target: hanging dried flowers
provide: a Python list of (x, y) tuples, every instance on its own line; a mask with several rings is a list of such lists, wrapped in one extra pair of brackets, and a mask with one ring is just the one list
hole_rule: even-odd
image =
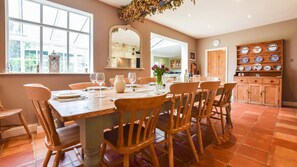
[[(163, 13), (165, 10), (170, 9), (175, 10), (183, 4), (184, 0), (132, 0), (129, 5), (123, 6), (119, 9), (119, 13), (120, 19), (122, 19), (126, 21), (139, 21), (143, 22), (144, 18), (148, 15), (153, 15), (157, 13)], [(194, 5), (196, 0), (190, 0), (194, 3)]]

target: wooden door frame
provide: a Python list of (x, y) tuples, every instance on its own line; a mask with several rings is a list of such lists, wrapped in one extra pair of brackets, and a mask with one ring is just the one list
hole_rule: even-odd
[(228, 65), (228, 48), (226, 47), (220, 47), (222, 48), (207, 49), (205, 51), (205, 63), (204, 76), (207, 76), (208, 72), (208, 53), (209, 51), (213, 51), (224, 50), (225, 52), (225, 56), (226, 54), (225, 58), (226, 62), (225, 66), (226, 65), (225, 80), (226, 84), (228, 81), (228, 68), (229, 70)]

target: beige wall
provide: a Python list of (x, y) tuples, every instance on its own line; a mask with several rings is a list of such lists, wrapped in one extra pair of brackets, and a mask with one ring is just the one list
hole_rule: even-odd
[(285, 55), (284, 66), (283, 89), (283, 101), (297, 102), (297, 19), (291, 20), (263, 26), (246, 30), (215, 36), (207, 38), (199, 39), (198, 38), (197, 42), (198, 64), (201, 64), (202, 74), (204, 74), (205, 70), (205, 49), (212, 49), (216, 48), (212, 46), (212, 40), (218, 39), (222, 42), (218, 48), (223, 47), (228, 47), (228, 81), (233, 81), (233, 77), (235, 73), (236, 67), (236, 45), (250, 43), (283, 39), (285, 40)]
[[(31, 104), (26, 97), (22, 85), (28, 83), (41, 83), (47, 86), (52, 90), (67, 89), (69, 84), (75, 82), (88, 81), (88, 75), (84, 74), (72, 75), (47, 74), (25, 75), (16, 74), (10, 75), (6, 75), (0, 74), (0, 99), (7, 108), (23, 108), (27, 121), (31, 123), (36, 122), (36, 119), (33, 113)], [(123, 74), (127, 76), (127, 73), (131, 70), (105, 70), (106, 62), (108, 57), (109, 33), (110, 27), (117, 24), (125, 24), (118, 17), (118, 13), (116, 8), (95, 0), (51, 0), (51, 1), (82, 10), (94, 14), (94, 71), (104, 71), (107, 79), (113, 77), (117, 74)], [(138, 77), (143, 76), (150, 76), (150, 34), (151, 32), (188, 43), (189, 50), (196, 50), (196, 39), (193, 38), (176, 31), (169, 28), (147, 20), (145, 23), (136, 22), (131, 24), (133, 28), (139, 31), (143, 38), (142, 55), (145, 70), (140, 70), (136, 71)], [(3, 73), (5, 69), (5, 25), (4, 0), (0, 0), (0, 5), (0, 73)], [(8, 120), (13, 122), (15, 118)]]

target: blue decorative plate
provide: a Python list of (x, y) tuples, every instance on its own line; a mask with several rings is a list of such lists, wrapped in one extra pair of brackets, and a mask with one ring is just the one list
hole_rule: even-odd
[(261, 56), (256, 56), (254, 59), (255, 62), (258, 63), (262, 62), (263, 61), (263, 57)]
[(279, 56), (276, 54), (272, 54), (269, 58), (269, 59), (271, 62), (275, 62), (279, 60)]
[(253, 66), (253, 70), (254, 70), (258, 71), (262, 69), (262, 65), (260, 64), (254, 64)]
[(251, 66), (245, 66), (245, 71), (249, 71), (253, 68)]
[(241, 59), (242, 64), (243, 63), (245, 63), (249, 62), (249, 58), (247, 56), (243, 56)]
[(274, 65), (273, 68), (275, 70), (281, 70), (281, 65)]
[(263, 69), (267, 71), (271, 70), (271, 66), (267, 65), (266, 66), (265, 65)]

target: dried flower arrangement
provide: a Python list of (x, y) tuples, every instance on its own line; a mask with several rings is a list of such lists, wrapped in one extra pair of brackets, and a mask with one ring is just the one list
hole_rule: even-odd
[[(184, 0), (132, 0), (129, 5), (123, 6), (119, 9), (119, 13), (120, 19), (122, 19), (126, 21), (139, 21), (143, 22), (145, 17), (148, 15), (153, 15), (157, 13), (163, 13), (165, 10), (170, 9), (175, 10), (183, 4)], [(190, 0), (194, 3), (194, 5), (196, 0)]]

